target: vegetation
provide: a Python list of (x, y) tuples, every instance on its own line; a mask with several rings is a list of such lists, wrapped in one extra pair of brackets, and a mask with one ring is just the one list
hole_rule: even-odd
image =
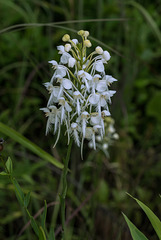
[[(112, 57), (107, 68), (107, 73), (119, 80), (112, 85), (112, 89), (116, 90), (110, 110), (115, 121), (115, 127), (120, 138), (109, 147), (109, 156), (99, 149), (95, 151), (88, 148), (87, 144), (84, 144), (84, 160), (81, 160), (80, 149), (73, 144), (69, 167), (71, 171), (68, 175), (68, 188), (66, 200), (67, 212), (67, 235), (66, 240), (86, 239), (93, 240), (127, 240), (132, 239), (126, 223), (121, 213), (122, 211), (148, 239), (158, 239), (150, 223), (141, 209), (126, 193), (127, 192), (144, 203), (161, 219), (160, 189), (161, 175), (160, 147), (161, 131), (161, 75), (160, 68), (161, 46), (161, 4), (159, 0), (152, 1), (90, 0), (86, 1), (82, 0), (29, 0), (25, 1), (17, 0), (0, 0), (1, 19), (0, 42), (0, 80), (1, 84), (0, 93), (0, 138), (4, 138), (4, 149), (1, 154), (5, 162), (9, 156), (13, 164), (13, 178), (17, 180), (26, 197), (30, 191), (31, 199), (28, 206), (29, 213), (34, 216), (39, 226), (44, 218), (43, 211), (47, 207), (46, 228), (55, 230), (56, 239), (60, 239), (60, 220), (59, 197), (61, 190), (63, 159), (67, 152), (66, 137), (62, 132), (57, 146), (53, 148), (56, 137), (51, 134), (45, 136), (46, 119), (39, 109), (45, 106), (49, 95), (42, 84), (51, 79), (52, 70), (48, 63), (49, 60), (54, 59), (58, 61), (59, 57), (57, 53), (56, 46), (61, 44), (61, 37), (68, 32), (75, 39), (77, 30), (84, 29), (90, 31), (90, 38), (94, 48), (99, 45), (105, 50), (109, 51)], [(14, 190), (14, 186), (8, 177), (0, 175), (0, 239), (19, 240), (37, 239), (32, 229), (29, 225), (29, 218), (23, 206), (18, 203)], [(4, 167), (1, 160), (0, 165), (2, 172)], [(44, 208), (44, 199), (47, 203)]]

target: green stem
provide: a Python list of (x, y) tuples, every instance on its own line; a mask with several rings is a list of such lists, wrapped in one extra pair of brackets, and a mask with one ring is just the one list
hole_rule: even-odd
[(63, 174), (62, 172), (63, 176), (63, 180), (62, 178), (63, 184), (62, 182), (63, 186), (62, 193), (61, 192), (60, 199), (61, 214), (62, 228), (62, 240), (65, 240), (65, 209), (66, 211), (65, 206), (65, 202), (67, 190), (67, 180), (68, 166), (71, 152), (72, 144), (73, 140), (71, 139), (69, 144), (68, 147), (66, 158), (65, 160), (64, 158), (64, 163)]

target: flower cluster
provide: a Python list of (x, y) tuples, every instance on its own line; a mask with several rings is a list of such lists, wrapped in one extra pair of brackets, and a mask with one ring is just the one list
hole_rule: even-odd
[(93, 52), (87, 55), (87, 48), (93, 46), (88, 38), (89, 32), (82, 30), (77, 33), (81, 36), (82, 40), (80, 43), (77, 39), (71, 39), (69, 35), (65, 34), (62, 39), (65, 43), (65, 46), (61, 45), (57, 47), (60, 58), (60, 62), (53, 60), (48, 62), (52, 64), (54, 72), (50, 81), (44, 84), (50, 95), (46, 108), (40, 108), (44, 111), (47, 118), (46, 135), (51, 129), (57, 136), (55, 146), (60, 137), (61, 125), (65, 125), (69, 143), (71, 135), (73, 137), (77, 145), (83, 149), (84, 138), (92, 142), (93, 149), (96, 149), (96, 136), (99, 135), (102, 140), (105, 133), (104, 120), (106, 116), (110, 116), (108, 105), (111, 101), (111, 98), (116, 91), (109, 90), (109, 86), (115, 81), (118, 81), (110, 75), (106, 75), (105, 72), (104, 64), (107, 64), (111, 57), (108, 51), (105, 51), (98, 45)]

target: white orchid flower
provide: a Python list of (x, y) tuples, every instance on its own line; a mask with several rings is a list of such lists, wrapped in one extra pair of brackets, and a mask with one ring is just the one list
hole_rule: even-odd
[(101, 121), (101, 118), (99, 114), (97, 113), (99, 112), (94, 112), (90, 114), (90, 123), (93, 127), (95, 125), (99, 125)]
[(54, 103), (57, 103), (58, 101), (58, 96), (61, 97), (62, 95), (62, 93), (60, 93), (60, 86), (54, 86), (52, 89), (52, 91), (50, 97), (48, 101), (47, 106), (49, 106)]
[(65, 117), (65, 111), (69, 112), (68, 113), (72, 111), (72, 109), (68, 103), (65, 99), (64, 97), (60, 97), (59, 99), (59, 103), (61, 106), (60, 110), (61, 112), (61, 124), (62, 124)]
[(91, 80), (91, 85), (90, 85), (92, 89), (92, 93), (95, 93), (95, 90), (99, 81), (99, 80), (101, 77), (101, 75), (97, 74), (96, 73), (93, 77), (92, 82)]
[(97, 84), (96, 90), (101, 93), (102, 92), (106, 91), (108, 89), (107, 85), (106, 80), (100, 80)]
[(79, 70), (81, 71), (78, 71), (78, 75), (82, 80), (82, 82), (84, 82), (86, 86), (87, 90), (88, 92), (89, 90), (89, 85), (88, 81), (91, 81), (92, 79), (92, 78), (91, 74), (88, 73), (83, 70)]
[(57, 78), (57, 82), (61, 83), (60, 84), (60, 90), (58, 95), (58, 99), (63, 93), (64, 88), (65, 89), (68, 90), (72, 88), (72, 83), (69, 79), (65, 78), (62, 78), (62, 77), (58, 75)]

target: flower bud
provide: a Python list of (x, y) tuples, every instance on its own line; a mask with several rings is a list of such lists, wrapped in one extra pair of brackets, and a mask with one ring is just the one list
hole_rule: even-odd
[(116, 133), (114, 133), (113, 136), (114, 139), (118, 140), (119, 139), (119, 135)]
[(66, 52), (69, 52), (71, 48), (71, 44), (65, 44), (65, 47), (64, 48)]
[(108, 51), (104, 51), (102, 55), (103, 57), (106, 61), (110, 60), (111, 57)]
[(104, 143), (102, 147), (105, 151), (106, 150), (108, 149), (108, 144), (106, 143)]
[(95, 49), (95, 50), (98, 54), (102, 54), (103, 53), (103, 49), (99, 46), (98, 45)]
[(85, 31), (84, 30), (80, 30), (79, 32), (78, 30), (78, 35), (83, 36)]
[(90, 41), (91, 40), (86, 40), (85, 39), (84, 44), (86, 47), (91, 47), (92, 45)]
[(65, 42), (70, 40), (70, 36), (67, 34), (65, 34), (62, 38), (63, 41)]

